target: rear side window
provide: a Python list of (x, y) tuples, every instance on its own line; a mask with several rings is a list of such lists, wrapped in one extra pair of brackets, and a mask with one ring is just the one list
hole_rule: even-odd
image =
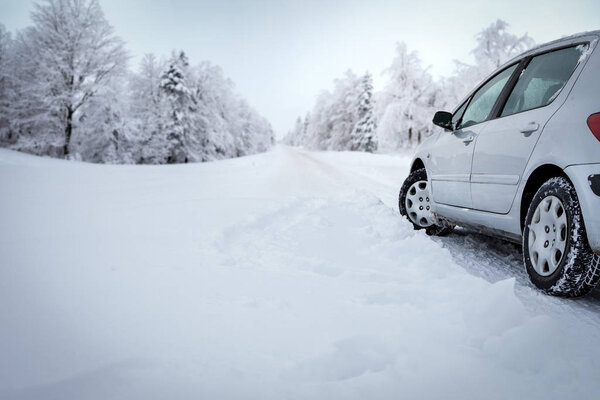
[(458, 129), (467, 127), (487, 120), (490, 113), (496, 101), (510, 77), (517, 66), (516, 64), (499, 73), (482, 86), (473, 96), (471, 101), (468, 105)]
[(577, 66), (580, 59), (587, 49), (587, 45), (579, 45), (546, 53), (532, 58), (520, 76), (504, 107), (501, 116), (505, 116), (547, 105), (558, 95), (570, 77)]

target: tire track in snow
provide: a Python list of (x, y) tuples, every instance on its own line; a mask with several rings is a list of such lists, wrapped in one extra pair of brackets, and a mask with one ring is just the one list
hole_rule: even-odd
[[(430, 238), (449, 250), (454, 262), (466, 270), (469, 274), (480, 277), (492, 283), (511, 278), (516, 277), (515, 292), (527, 309), (535, 313), (547, 314), (565, 322), (584, 320), (591, 325), (600, 328), (600, 287), (583, 299), (566, 299), (548, 296), (536, 289), (530, 281), (523, 266), (520, 246), (503, 240), (483, 235), (467, 229), (459, 228), (446, 237), (436, 237)], [(356, 170), (361, 166), (334, 165), (325, 157), (320, 157), (320, 153), (291, 148), (287, 148), (287, 154), (294, 159), (303, 161), (303, 167), (308, 166), (318, 170), (337, 184), (347, 185), (373, 194), (389, 207), (396, 209), (397, 194), (403, 177), (408, 171), (399, 170), (390, 175), (390, 171), (375, 171), (371, 174)]]

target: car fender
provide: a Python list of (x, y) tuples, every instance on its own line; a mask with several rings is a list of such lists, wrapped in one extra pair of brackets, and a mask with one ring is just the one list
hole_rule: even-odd
[[(418, 145), (413, 156), (411, 160), (410, 167), (411, 172), (415, 169), (414, 167), (416, 163), (420, 160), (424, 165), (426, 170), (429, 171), (429, 163), (431, 159), (431, 151), (442, 131), (437, 129), (432, 135), (425, 139), (422, 143)], [(430, 177), (428, 173), (428, 180), (430, 180)]]

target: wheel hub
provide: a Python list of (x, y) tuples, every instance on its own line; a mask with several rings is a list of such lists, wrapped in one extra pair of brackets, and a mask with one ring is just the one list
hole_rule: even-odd
[(535, 209), (531, 223), (529, 227), (528, 246), (529, 256), (534, 269), (540, 276), (548, 276), (554, 273), (560, 264), (564, 256), (566, 246), (567, 232), (567, 218), (564, 206), (561, 200), (555, 196), (548, 196), (541, 201)]
[(433, 217), (430, 208), (430, 196), (428, 182), (425, 180), (422, 181), (418, 181), (411, 185), (407, 192), (405, 203), (407, 214), (412, 223), (424, 228), (433, 225)]

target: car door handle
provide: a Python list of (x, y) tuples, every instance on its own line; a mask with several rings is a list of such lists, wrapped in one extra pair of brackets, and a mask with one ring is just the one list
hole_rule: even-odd
[(468, 137), (463, 139), (463, 143), (468, 144), (472, 142), (472, 141), (476, 138), (472, 135)]
[(528, 134), (532, 133), (538, 130), (539, 128), (539, 124), (535, 122), (530, 122), (524, 127), (520, 130), (521, 133)]

